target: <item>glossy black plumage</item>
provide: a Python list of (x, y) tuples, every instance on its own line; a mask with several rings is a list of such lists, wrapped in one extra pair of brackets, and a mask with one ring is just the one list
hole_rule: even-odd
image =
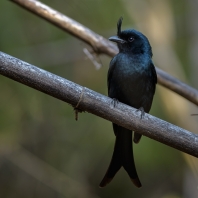
[[(148, 113), (151, 107), (157, 81), (156, 71), (152, 61), (152, 50), (148, 40), (143, 34), (133, 29), (121, 31), (122, 18), (120, 18), (117, 25), (117, 36), (110, 37), (109, 40), (117, 43), (119, 49), (119, 53), (111, 60), (109, 69), (108, 74), (108, 93), (109, 97), (110, 97), (135, 108), (140, 109), (143, 116), (144, 111)], [(141, 187), (141, 183), (138, 177), (135, 165), (133, 156), (132, 139), (132, 131), (129, 130), (115, 124), (113, 124), (114, 132), (116, 136), (116, 140), (113, 154), (112, 159), (106, 174), (100, 184), (100, 188), (106, 186), (113, 178), (119, 169), (123, 166), (126, 171), (131, 179), (135, 186)], [(134, 142), (138, 143), (142, 135), (136, 132), (134, 134)]]

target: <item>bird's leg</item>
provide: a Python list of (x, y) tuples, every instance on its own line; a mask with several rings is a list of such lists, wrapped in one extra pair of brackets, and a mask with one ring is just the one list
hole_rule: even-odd
[(110, 104), (111, 109), (112, 108), (115, 108), (119, 101), (115, 98), (113, 98)]
[[(137, 132), (134, 132), (134, 138), (133, 139), (134, 143), (137, 143), (135, 144), (139, 143), (140, 140), (142, 136), (143, 135)], [(144, 118), (145, 114), (144, 108), (142, 107), (140, 107), (140, 108), (136, 110), (136, 112), (139, 111), (141, 111), (141, 119)]]
[(140, 108), (136, 110), (136, 112), (141, 111), (141, 119), (144, 118), (145, 112), (143, 107), (140, 107)]

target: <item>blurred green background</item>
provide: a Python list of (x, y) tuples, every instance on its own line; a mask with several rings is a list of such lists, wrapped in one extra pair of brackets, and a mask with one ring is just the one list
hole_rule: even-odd
[[(134, 152), (137, 170), (143, 186), (140, 190), (134, 187), (125, 171), (119, 171), (112, 182), (106, 188), (100, 189), (98, 186), (106, 171), (113, 151), (115, 137), (110, 122), (88, 113), (79, 114), (79, 121), (75, 121), (73, 108), (65, 103), (49, 96), (4, 77), (0, 75), (0, 197), (7, 198), (39, 198), (43, 197), (54, 198), (74, 197), (97, 198), (143, 197), (152, 198), (197, 198), (198, 192), (198, 163), (197, 159), (143, 136), (140, 143), (134, 146)], [(106, 38), (116, 34), (116, 24), (119, 17), (124, 16), (123, 29), (130, 28), (135, 28), (147, 35), (153, 48), (154, 64), (197, 89), (198, 59), (198, 25), (197, 21), (198, 15), (198, 1), (136, 0), (83, 0), (79, 1), (57, 0), (43, 0), (42, 2), (83, 24)], [(91, 49), (87, 45), (63, 31), (15, 4), (10, 1), (0, 1), (0, 50), (6, 53), (56, 74), (101, 93), (107, 95), (107, 86), (106, 79), (108, 67), (111, 58), (104, 55), (99, 56), (102, 68), (98, 70), (83, 52), (84, 48)], [(181, 97), (158, 85), (151, 112), (149, 112), (153, 115), (196, 133), (198, 128), (198, 117), (190, 115), (198, 112), (197, 107)]]

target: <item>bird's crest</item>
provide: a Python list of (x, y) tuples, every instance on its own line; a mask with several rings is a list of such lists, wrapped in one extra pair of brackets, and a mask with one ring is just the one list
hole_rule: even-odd
[(120, 17), (117, 23), (117, 36), (120, 36), (121, 32), (121, 28), (123, 17)]

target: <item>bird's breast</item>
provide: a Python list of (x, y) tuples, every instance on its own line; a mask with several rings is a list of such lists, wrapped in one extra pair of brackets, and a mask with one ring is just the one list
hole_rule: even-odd
[(150, 65), (149, 61), (144, 60), (146, 59), (136, 58), (123, 56), (117, 60), (115, 64), (110, 87), (110, 97), (116, 98), (121, 102), (128, 104), (137, 108), (141, 104), (144, 97), (150, 90), (147, 88), (150, 87), (151, 81), (149, 71), (150, 73), (149, 65)]
[(144, 58), (138, 57), (134, 57), (122, 56), (121, 60), (120, 58), (116, 65), (116, 68), (115, 68), (117, 72), (120, 76), (122, 78), (128, 78), (133, 77), (135, 81), (136, 78), (141, 78), (145, 76), (146, 78), (149, 69), (150, 61), (151, 60), (148, 60), (143, 57)]

